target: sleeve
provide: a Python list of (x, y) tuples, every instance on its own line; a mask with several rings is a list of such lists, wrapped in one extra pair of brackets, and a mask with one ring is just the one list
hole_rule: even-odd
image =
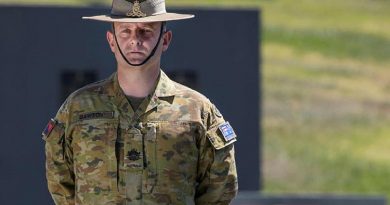
[(207, 124), (208, 124), (204, 139), (201, 140), (200, 155), (198, 165), (198, 173), (197, 175), (198, 185), (196, 190), (195, 199), (197, 205), (228, 205), (236, 195), (238, 190), (238, 185), (237, 176), (234, 153), (234, 146), (233, 144), (236, 140), (236, 136), (232, 128), (228, 122), (225, 122), (222, 116), (217, 109), (213, 106), (207, 117)]
[(74, 178), (72, 157), (72, 153), (69, 140), (65, 137), (65, 130), (66, 126), (65, 124), (67, 117), (67, 113), (63, 105), (60, 109), (55, 118), (56, 119), (51, 119), (42, 134), (45, 142), (46, 168), (46, 175), (48, 184), (48, 188), (51, 195), (56, 205), (72, 205), (76, 203), (74, 203), (75, 183)]

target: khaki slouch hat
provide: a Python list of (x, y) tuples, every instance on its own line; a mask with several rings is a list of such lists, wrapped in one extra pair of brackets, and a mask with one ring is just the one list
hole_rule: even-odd
[(194, 17), (194, 15), (189, 14), (167, 13), (165, 5), (165, 0), (113, 0), (112, 4), (111, 13), (106, 15), (91, 16), (87, 17), (83, 17), (83, 19), (110, 22), (138, 23), (141, 22), (159, 22), (179, 20), (189, 19)]

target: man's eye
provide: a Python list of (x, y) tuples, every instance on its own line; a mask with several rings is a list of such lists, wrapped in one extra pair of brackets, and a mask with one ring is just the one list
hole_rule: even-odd
[(120, 31), (119, 35), (122, 36), (126, 36), (130, 34), (130, 31), (128, 30), (124, 30)]
[(141, 29), (140, 32), (145, 34), (149, 34), (153, 32), (152, 31), (148, 29)]

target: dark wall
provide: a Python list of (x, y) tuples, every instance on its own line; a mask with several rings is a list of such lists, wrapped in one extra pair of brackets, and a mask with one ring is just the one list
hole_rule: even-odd
[[(24, 7), (7, 7), (0, 7), (0, 65), (1, 69), (0, 82), (1, 99), (0, 104), (1, 111), (0, 126), (1, 135), (0, 156), (0, 204), (52, 204), (46, 187), (44, 163), (44, 143), (41, 139), (40, 134), (49, 119), (54, 116), (61, 103), (62, 95), (61, 74), (66, 71), (91, 71), (96, 73), (98, 79), (105, 78), (115, 70), (115, 62), (105, 40), (105, 32), (109, 25), (104, 23), (83, 21), (80, 16), (107, 13), (107, 9), (94, 8)], [(259, 190), (260, 172), (259, 145), (260, 141), (259, 66), (259, 11), (241, 10), (176, 10), (176, 11), (192, 13), (196, 15), (195, 19), (167, 24), (174, 33), (173, 42), (168, 52), (164, 54), (162, 68), (169, 73), (191, 73), (195, 75), (197, 89), (211, 99), (232, 125), (239, 137), (236, 147), (236, 156), (241, 190)]]

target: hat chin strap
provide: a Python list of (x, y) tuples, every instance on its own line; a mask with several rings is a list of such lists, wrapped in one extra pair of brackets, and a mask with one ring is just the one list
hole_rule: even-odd
[(134, 64), (129, 61), (126, 57), (122, 51), (122, 50), (119, 45), (116, 35), (115, 27), (113, 24), (113, 30), (114, 38), (120, 53), (123, 59), (131, 66), (141, 66), (147, 63), (154, 55), (160, 42), (162, 38), (163, 31), (164, 25), (164, 21), (161, 25), (160, 33), (159, 36), (158, 41), (151, 53), (142, 63), (138, 64)]

